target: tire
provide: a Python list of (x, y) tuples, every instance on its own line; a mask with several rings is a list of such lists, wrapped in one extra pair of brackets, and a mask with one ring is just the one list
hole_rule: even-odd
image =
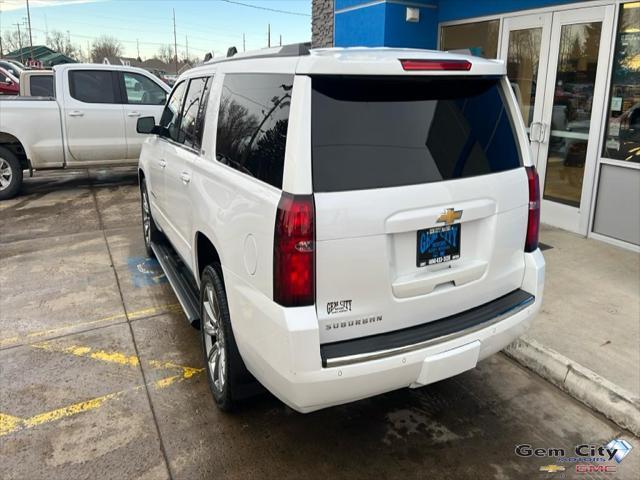
[(233, 410), (237, 405), (238, 401), (246, 396), (247, 385), (251, 385), (255, 381), (246, 368), (237, 347), (232, 329), (226, 294), (219, 264), (206, 266), (202, 275), (200, 292), (201, 338), (204, 357), (209, 385), (215, 401), (220, 410), (228, 412)]
[(151, 242), (156, 240), (158, 235), (158, 230), (156, 226), (151, 213), (147, 187), (146, 186), (146, 181), (143, 179), (141, 186), (141, 208), (142, 216), (143, 236), (146, 253), (149, 258), (154, 258), (155, 255), (151, 247)]
[(18, 192), (22, 184), (23, 178), (23, 169), (18, 158), (9, 150), (3, 147), (0, 147), (0, 201), (14, 197)]

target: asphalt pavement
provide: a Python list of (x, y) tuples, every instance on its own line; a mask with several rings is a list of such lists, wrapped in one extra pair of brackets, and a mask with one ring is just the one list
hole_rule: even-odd
[[(104, 478), (123, 479), (404, 478), (472, 479), (551, 478), (635, 478), (640, 469), (640, 440), (500, 353), (460, 376), (415, 390), (407, 389), (305, 415), (294, 412), (268, 393), (249, 400), (234, 415), (218, 412), (207, 387), (198, 332), (189, 326), (158, 264), (144, 256), (135, 170), (122, 169), (114, 171), (53, 172), (27, 180), (22, 196), (0, 203), (0, 476), (4, 479), (57, 479)], [(577, 445), (599, 447), (621, 438), (634, 448), (621, 462), (588, 462), (574, 452)], [(534, 448), (544, 449), (542, 456), (524, 455)], [(589, 464), (600, 469), (600, 473), (587, 472)], [(564, 460), (556, 456), (559, 448), (564, 450)]]

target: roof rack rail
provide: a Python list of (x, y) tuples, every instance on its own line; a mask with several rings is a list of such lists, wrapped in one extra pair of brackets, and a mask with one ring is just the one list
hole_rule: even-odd
[(239, 54), (235, 46), (231, 46), (227, 51), (227, 56), (223, 58), (214, 58), (205, 63), (218, 63), (246, 59), (284, 57), (300, 56), (309, 55), (311, 46), (310, 42), (289, 44), (278, 47), (273, 47), (268, 49), (245, 52)]

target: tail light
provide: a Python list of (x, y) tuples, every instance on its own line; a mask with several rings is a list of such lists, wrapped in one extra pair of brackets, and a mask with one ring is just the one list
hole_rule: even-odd
[(430, 59), (426, 60), (422, 59), (401, 59), (400, 61), (402, 66), (405, 71), (467, 71), (471, 69), (472, 64), (466, 60), (438, 60)]
[(528, 181), (529, 199), (527, 232), (525, 244), (525, 252), (533, 252), (538, 248), (539, 236), (540, 212), (540, 188), (538, 175), (534, 166), (526, 167)]
[(287, 307), (305, 306), (314, 304), (315, 300), (315, 212), (313, 195), (294, 195), (283, 193), (279, 203), (276, 218), (274, 241), (274, 268), (273, 283), (274, 300), (281, 305)]

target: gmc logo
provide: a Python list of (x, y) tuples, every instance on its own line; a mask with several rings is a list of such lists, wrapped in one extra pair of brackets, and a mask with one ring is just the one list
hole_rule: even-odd
[(615, 465), (603, 465), (581, 464), (576, 464), (576, 473), (612, 473), (617, 471)]

